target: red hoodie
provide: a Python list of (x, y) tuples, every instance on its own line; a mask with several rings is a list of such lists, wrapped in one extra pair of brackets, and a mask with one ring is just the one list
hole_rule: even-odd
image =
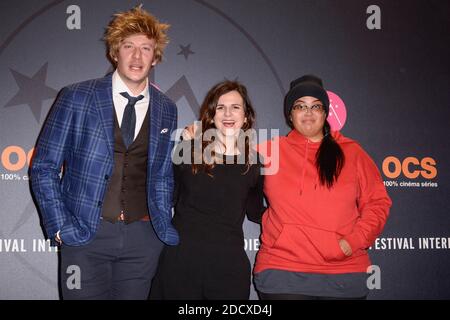
[[(315, 158), (320, 142), (313, 143), (295, 130), (291, 130), (287, 137), (280, 137), (262, 144), (258, 148), (260, 153), (267, 156), (272, 143), (279, 143), (279, 170), (275, 175), (265, 175), (264, 191), (268, 199), (269, 207), (262, 217), (262, 242), (256, 260), (255, 273), (268, 269), (278, 269), (299, 272), (324, 273), (331, 274), (357, 272), (367, 272), (367, 267), (371, 264), (367, 251), (384, 227), (391, 203), (376, 165), (359, 144), (337, 132), (332, 132), (333, 136), (344, 152), (345, 164), (337, 181), (331, 189), (321, 185), (315, 164)], [(338, 243), (341, 238), (347, 240), (353, 251), (350, 257), (345, 256)]]

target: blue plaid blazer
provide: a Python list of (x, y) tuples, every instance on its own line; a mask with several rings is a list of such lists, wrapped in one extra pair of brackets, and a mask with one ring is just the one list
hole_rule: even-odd
[[(66, 244), (76, 246), (87, 244), (93, 239), (99, 224), (102, 204), (108, 182), (113, 170), (114, 137), (113, 133), (114, 115), (112, 95), (112, 74), (102, 78), (71, 85), (62, 89), (47, 119), (37, 143), (30, 171), (32, 188), (41, 213), (44, 227), (48, 237), (52, 240), (59, 229), (62, 241)], [(159, 238), (165, 243), (171, 245), (178, 244), (179, 236), (171, 223), (172, 215), (172, 202), (174, 183), (171, 156), (173, 145), (171, 136), (177, 125), (177, 106), (167, 97), (152, 86), (149, 86), (150, 101), (148, 118), (150, 122), (148, 163), (147, 172), (148, 208), (153, 226)], [(64, 163), (64, 172), (61, 179), (59, 174)]]

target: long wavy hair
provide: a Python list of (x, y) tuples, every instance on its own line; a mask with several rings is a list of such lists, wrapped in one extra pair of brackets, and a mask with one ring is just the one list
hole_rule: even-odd
[[(215, 142), (214, 138), (209, 141), (204, 139), (205, 132), (210, 129), (217, 129), (213, 121), (216, 112), (216, 108), (220, 97), (223, 95), (236, 90), (242, 97), (244, 104), (243, 106), (246, 119), (241, 129), (245, 132), (253, 127), (256, 115), (250, 99), (248, 95), (246, 87), (242, 84), (236, 81), (226, 80), (218, 83), (209, 90), (201, 106), (200, 111), (199, 121), (201, 121), (201, 126), (202, 130), (197, 130), (194, 139), (201, 139), (201, 153), (195, 148), (192, 149), (192, 172), (195, 174), (202, 171), (212, 176), (211, 171), (214, 167), (216, 163), (205, 158), (204, 151), (208, 146)], [(253, 162), (253, 153), (250, 147), (250, 140), (248, 136), (245, 136), (245, 150), (240, 150), (241, 154), (244, 154), (245, 158), (245, 170), (244, 174), (248, 171)], [(214, 159), (216, 154), (213, 148), (211, 151), (212, 158)]]

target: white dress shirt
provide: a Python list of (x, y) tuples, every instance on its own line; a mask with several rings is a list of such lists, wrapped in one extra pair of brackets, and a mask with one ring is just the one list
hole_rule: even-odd
[[(117, 70), (112, 74), (112, 91), (113, 101), (119, 125), (120, 128), (125, 108), (128, 102), (128, 99), (124, 97), (119, 93), (124, 92), (128, 92), (129, 96), (134, 96), (123, 81), (120, 76)], [(148, 109), (149, 104), (149, 100), (148, 79), (144, 90), (136, 96), (143, 95), (144, 98), (136, 102), (135, 106), (136, 116), (136, 124), (134, 138), (135, 140), (141, 128)]]

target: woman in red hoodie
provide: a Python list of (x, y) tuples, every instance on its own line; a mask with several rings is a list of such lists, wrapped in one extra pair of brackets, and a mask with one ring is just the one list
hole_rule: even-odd
[(275, 174), (266, 176), (264, 189), (269, 205), (262, 219), (261, 245), (257, 257), (254, 272), (255, 285), (262, 299), (363, 299), (368, 295), (367, 280), (367, 269), (371, 264), (367, 251), (384, 227), (391, 203), (375, 163), (359, 144), (337, 132), (331, 131), (327, 119), (329, 108), (329, 99), (320, 78), (309, 75), (293, 80), (285, 99), (284, 112), (293, 130), (285, 137), (280, 137), (259, 146), (259, 153), (272, 149), (273, 142), (279, 145), (278, 170)]

